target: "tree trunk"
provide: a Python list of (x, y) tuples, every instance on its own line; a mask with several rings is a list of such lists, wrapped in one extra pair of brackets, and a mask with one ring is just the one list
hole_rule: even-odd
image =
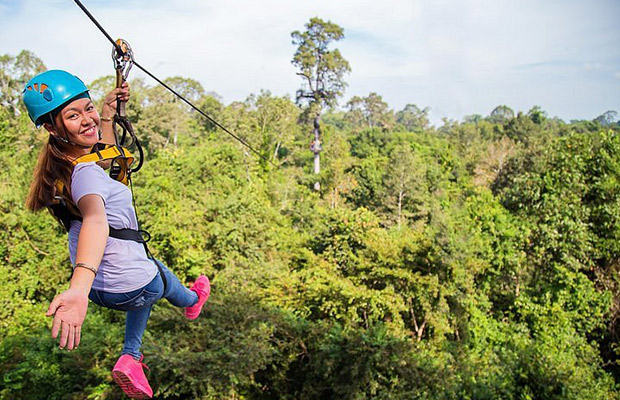
[(407, 300), (410, 312), (414, 326), (414, 331), (416, 339), (417, 342), (421, 342), (425, 327), (427, 323), (426, 319), (423, 320), (421, 325), (418, 325), (414, 309), (413, 308), (412, 300), (413, 299), (409, 298)]
[(163, 145), (164, 150), (165, 149), (169, 143), (170, 141), (170, 131), (166, 137), (166, 140)]
[(404, 195), (403, 191), (402, 190), (399, 192), (398, 199), (398, 225), (399, 229), (401, 227), (402, 209), (402, 203)]
[(332, 209), (333, 209), (337, 208), (338, 204), (338, 198), (339, 194), (338, 187), (334, 187), (332, 191), (332, 196), (330, 204)]
[(248, 160), (251, 156), (249, 152), (246, 150), (243, 151), (244, 157), (244, 162), (246, 171), (246, 175), (248, 183), (250, 183), (252, 182), (249, 165)]
[(424, 320), (417, 332), (417, 334), (416, 338), (417, 342), (420, 342), (422, 340), (422, 336), (427, 322), (428, 321)]
[(278, 153), (281, 145), (281, 142), (278, 142), (275, 149), (272, 159), (275, 163), (276, 162)]
[[(312, 144), (311, 149), (314, 154), (314, 174), (317, 175), (320, 173), (320, 153), (322, 149), (320, 141), (320, 114), (317, 114), (314, 119), (314, 140)], [(320, 189), (320, 183), (317, 176), (317, 180), (314, 186), (314, 190), (319, 191)]]
[(174, 129), (173, 144), (176, 149), (177, 147), (178, 129), (178, 122), (177, 118), (179, 118), (175, 116), (174, 124), (173, 125)]

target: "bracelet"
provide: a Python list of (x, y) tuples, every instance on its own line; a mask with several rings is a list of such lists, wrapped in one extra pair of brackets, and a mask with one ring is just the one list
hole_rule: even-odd
[(74, 266), (74, 270), (77, 268), (84, 268), (89, 270), (94, 273), (95, 277), (97, 274), (97, 269), (90, 265), (83, 263), (78, 263)]
[(101, 115), (100, 120), (109, 122), (113, 121), (113, 119), (108, 117), (102, 117)]

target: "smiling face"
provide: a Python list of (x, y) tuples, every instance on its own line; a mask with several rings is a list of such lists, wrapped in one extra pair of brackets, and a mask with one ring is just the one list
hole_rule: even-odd
[(98, 113), (91, 100), (87, 97), (78, 99), (70, 103), (59, 112), (55, 119), (55, 126), (51, 124), (45, 124), (45, 128), (52, 134), (67, 140), (74, 145), (69, 149), (70, 155), (78, 156), (89, 152), (91, 147), (97, 143), (99, 139), (99, 130), (100, 118)]

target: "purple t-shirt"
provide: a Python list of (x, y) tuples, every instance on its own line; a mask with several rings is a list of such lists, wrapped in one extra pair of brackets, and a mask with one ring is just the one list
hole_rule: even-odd
[[(98, 272), (93, 283), (92, 288), (97, 290), (114, 293), (125, 293), (141, 288), (150, 282), (157, 275), (157, 268), (153, 262), (147, 258), (146, 252), (142, 244), (129, 240), (124, 240), (108, 237), (102, 260), (99, 266)], [(109, 177), (107, 173), (94, 162), (78, 163), (72, 172), (71, 191), (73, 201), (75, 205), (84, 195), (94, 194), (99, 196), (103, 199), (109, 226), (119, 229), (127, 228), (138, 229), (136, 217), (132, 202), (132, 194), (127, 186)], [(78, 239), (82, 223), (78, 221), (73, 221), (68, 236), (71, 261), (75, 264)]]

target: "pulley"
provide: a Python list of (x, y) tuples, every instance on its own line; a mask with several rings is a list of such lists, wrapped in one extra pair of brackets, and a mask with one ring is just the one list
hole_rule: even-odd
[[(138, 171), (143, 164), (144, 153), (141, 145), (125, 112), (125, 102), (117, 99), (117, 112), (114, 118), (113, 132), (115, 136), (116, 144), (125, 148), (129, 149), (137, 155), (138, 162), (134, 168), (127, 170), (128, 175)], [(119, 38), (116, 41), (112, 51), (112, 57), (116, 74), (116, 87), (121, 89), (124, 82), (128, 79), (129, 73), (134, 63), (134, 56), (130, 45), (126, 40)], [(128, 166), (113, 165), (111, 168), (111, 175), (117, 175), (124, 169), (128, 169)], [(121, 132), (119, 133), (119, 126)]]
[[(113, 47), (112, 54), (112, 58), (114, 63), (114, 67), (116, 71), (116, 75), (117, 79), (116, 83), (118, 88), (120, 88), (123, 82), (127, 80), (130, 71), (134, 63), (134, 58), (132, 49), (128, 42), (120, 38), (116, 40), (116, 46)], [(121, 53), (119, 52), (119, 48), (123, 52)]]

